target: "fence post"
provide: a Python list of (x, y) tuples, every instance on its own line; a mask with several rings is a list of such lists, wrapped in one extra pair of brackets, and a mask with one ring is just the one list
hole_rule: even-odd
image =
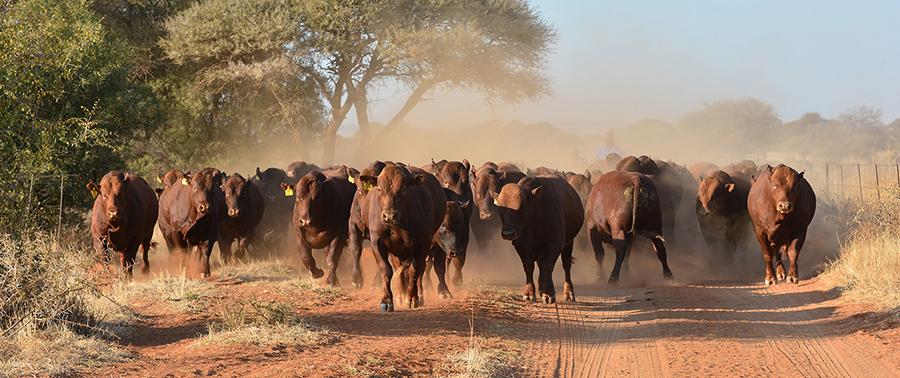
[(59, 200), (59, 208), (58, 223), (56, 239), (57, 241), (58, 246), (60, 241), (61, 235), (62, 224), (63, 212), (63, 203), (64, 185), (64, 181), (65, 175), (61, 173), (60, 177)]
[(829, 163), (825, 162), (825, 177), (826, 181), (825, 186), (826, 192), (826, 196), (831, 197), (830, 188), (829, 167)]
[(881, 200), (880, 199), (880, 187), (879, 182), (878, 163), (874, 164), (876, 186), (875, 184), (877, 199)]
[(864, 199), (863, 194), (863, 188), (861, 178), (861, 167), (860, 163), (857, 163), (858, 182), (859, 188), (860, 199), (862, 200)]
[(845, 188), (844, 176), (843, 163), (839, 163), (840, 173), (840, 190), (842, 198), (846, 197), (845, 196), (844, 194)]

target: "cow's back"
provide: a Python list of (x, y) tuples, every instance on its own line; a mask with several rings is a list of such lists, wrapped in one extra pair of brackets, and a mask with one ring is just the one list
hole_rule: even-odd
[(125, 176), (128, 181), (127, 189), (130, 200), (128, 205), (130, 214), (138, 215), (135, 224), (138, 237), (145, 239), (151, 236), (158, 217), (159, 205), (156, 193), (144, 179), (138, 176), (129, 175)]
[(572, 241), (581, 229), (584, 221), (584, 209), (578, 194), (565, 179), (559, 176), (543, 176), (539, 177), (531, 177), (525, 180), (527, 184), (526, 189), (530, 190), (539, 185), (543, 187), (541, 194), (534, 199), (534, 211), (532, 219), (537, 230), (553, 230), (557, 224), (562, 225), (561, 229), (563, 241), (568, 242)]

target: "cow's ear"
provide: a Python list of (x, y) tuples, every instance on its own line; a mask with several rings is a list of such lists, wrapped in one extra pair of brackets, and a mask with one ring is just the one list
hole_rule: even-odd
[(465, 168), (467, 171), (471, 169), (471, 167), (469, 161), (467, 159), (463, 159), (462, 163)]
[(543, 191), (543, 186), (539, 186), (531, 190), (533, 197), (538, 198), (541, 194)]
[(772, 166), (767, 164), (766, 167), (767, 171), (772, 174), (773, 168)]
[(425, 174), (418, 174), (414, 176), (413, 181), (413, 185), (420, 185), (426, 182), (427, 178)]
[(588, 170), (586, 169), (584, 174), (588, 181), (590, 181), (592, 177), (591, 174), (590, 170)]
[(156, 188), (158, 189), (155, 189), (155, 191), (158, 197), (161, 196), (161, 195), (164, 190), (165, 189), (160, 188)]
[(261, 172), (260, 167), (256, 167), (256, 175), (257, 177), (261, 177)]
[(95, 191), (99, 189), (95, 182), (94, 181), (90, 181), (86, 184), (86, 188), (90, 191)]
[(439, 167), (437, 163), (435, 162), (433, 158), (431, 160), (432, 171), (436, 174), (439, 173)]
[(474, 169), (470, 169), (470, 173), (473, 181), (477, 179), (476, 172)]
[(730, 184), (726, 184), (726, 189), (728, 193), (733, 192), (733, 191), (735, 188), (735, 184), (733, 183), (728, 183)]
[(373, 188), (377, 187), (377, 177), (369, 175), (361, 175), (357, 177), (356, 181), (358, 189), (363, 193), (366, 193)]
[(459, 202), (459, 205), (462, 211), (468, 211), (470, 205), (470, 201), (465, 201), (463, 202)]
[(799, 177), (804, 178), (804, 175), (805, 171), (802, 171), (799, 173)]
[(705, 175), (701, 174), (699, 175), (698, 176), (698, 181), (701, 182), (704, 180), (704, 176)]

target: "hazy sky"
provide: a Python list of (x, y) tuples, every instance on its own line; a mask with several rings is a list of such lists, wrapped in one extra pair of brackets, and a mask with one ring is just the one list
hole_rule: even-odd
[[(556, 49), (549, 59), (548, 72), (555, 93), (545, 99), (512, 107), (488, 108), (477, 94), (438, 95), (412, 112), (407, 120), (414, 124), (474, 123), (490, 118), (548, 121), (563, 127), (587, 128), (593, 125), (622, 125), (647, 117), (670, 120), (715, 99), (754, 97), (773, 104), (783, 119), (791, 120), (809, 111), (817, 111), (829, 118), (852, 106), (869, 105), (883, 109), (885, 122), (900, 117), (900, 33), (897, 28), (900, 11), (900, 1), (787, 1), (783, 0), (659, 1), (578, 1), (540, 0), (533, 3), (560, 34)], [(375, 120), (386, 121), (399, 107), (406, 93), (394, 88), (382, 88), (371, 108)]]

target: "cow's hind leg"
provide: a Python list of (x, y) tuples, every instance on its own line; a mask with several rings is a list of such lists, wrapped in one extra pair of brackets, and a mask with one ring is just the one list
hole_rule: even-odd
[(615, 285), (619, 280), (623, 263), (626, 257), (626, 254), (630, 246), (630, 239), (626, 236), (624, 232), (621, 232), (620, 238), (613, 238), (612, 243), (616, 252), (616, 257), (614, 266), (609, 279), (609, 284)]
[(336, 272), (340, 261), (343, 250), (347, 242), (346, 238), (337, 235), (331, 242), (328, 249), (326, 257), (326, 267), (327, 273), (325, 276), (325, 284), (330, 286), (339, 287), (339, 281)]
[(446, 253), (440, 248), (435, 246), (433, 249), (434, 256), (433, 261), (434, 268), (438, 281), (437, 291), (440, 298), (445, 299), (453, 298), (446, 282), (446, 274), (447, 262)]
[(146, 275), (149, 274), (150, 268), (150, 264), (148, 256), (151, 245), (151, 238), (148, 238), (141, 243), (142, 256), (143, 260), (143, 264), (141, 270), (142, 274)]
[(121, 266), (126, 280), (131, 281), (133, 277), (133, 267), (135, 263), (138, 249), (138, 244), (133, 246), (129, 246), (125, 251), (123, 251), (119, 254)]
[(595, 260), (597, 265), (596, 277), (598, 281), (602, 279), (604, 275), (603, 260), (605, 256), (605, 252), (603, 248), (603, 242), (599, 230), (593, 229), (593, 227), (590, 231), (590, 241), (592, 245), (594, 253)]
[(805, 234), (798, 238), (793, 240), (788, 248), (789, 266), (787, 277), (787, 281), (795, 284), (799, 283), (798, 268), (798, 261), (800, 250), (801, 250), (805, 240)]
[[(354, 287), (358, 289), (362, 288), (363, 281), (360, 262), (362, 250), (362, 232), (357, 228), (355, 224), (351, 222), (349, 225), (348, 250), (352, 259), (352, 283)], [(373, 283), (378, 281), (376, 278)]]
[(425, 253), (415, 254), (412, 261), (403, 272), (407, 282), (404, 288), (407, 294), (408, 307), (411, 309), (424, 305), (424, 300), (420, 293), (419, 289), (424, 271), (425, 261)]
[(671, 272), (667, 263), (667, 253), (664, 241), (661, 236), (654, 236), (651, 240), (654, 249), (661, 264), (663, 271), (663, 275), (665, 279), (670, 280), (674, 278)]
[(574, 290), (574, 286), (571, 279), (571, 268), (573, 260), (572, 253), (573, 255), (573, 242), (569, 242), (566, 246), (563, 247), (562, 254), (562, 262), (565, 275), (564, 292), (565, 301), (570, 302), (575, 302), (576, 300)]

